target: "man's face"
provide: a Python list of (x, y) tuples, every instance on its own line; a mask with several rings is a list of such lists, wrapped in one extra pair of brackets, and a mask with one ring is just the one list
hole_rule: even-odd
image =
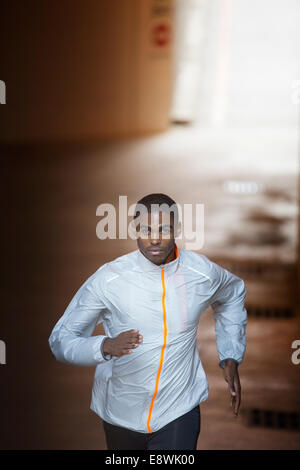
[(160, 211), (161, 212), (144, 213), (139, 217), (140, 222), (137, 226), (137, 231), (139, 234), (139, 238), (137, 239), (137, 243), (140, 250), (144, 255), (148, 259), (156, 265), (164, 264), (170, 261), (174, 258), (174, 253), (175, 241), (174, 237), (175, 233), (174, 228), (174, 218), (172, 212), (169, 216), (168, 212)]

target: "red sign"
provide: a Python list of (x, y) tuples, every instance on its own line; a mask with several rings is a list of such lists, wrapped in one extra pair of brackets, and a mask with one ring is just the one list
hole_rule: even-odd
[(171, 31), (170, 32), (170, 27), (168, 24), (164, 23), (160, 23), (156, 25), (155, 25), (152, 31), (152, 38), (155, 45), (159, 47), (163, 47), (167, 45), (170, 41)]

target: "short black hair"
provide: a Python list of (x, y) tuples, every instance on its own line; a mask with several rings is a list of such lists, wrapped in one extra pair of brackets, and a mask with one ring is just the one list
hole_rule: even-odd
[(172, 198), (165, 194), (161, 193), (153, 193), (145, 196), (137, 202), (134, 213), (134, 220), (141, 214), (140, 205), (145, 206), (149, 215), (152, 209), (151, 205), (159, 205), (159, 211), (165, 211), (166, 207), (164, 205), (170, 207), (170, 213), (173, 213), (174, 221), (174, 226), (176, 227), (179, 218), (178, 209), (176, 202)]

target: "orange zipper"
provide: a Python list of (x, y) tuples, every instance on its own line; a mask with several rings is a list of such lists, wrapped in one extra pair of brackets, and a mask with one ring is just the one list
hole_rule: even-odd
[[(150, 422), (155, 398), (157, 394), (160, 375), (163, 363), (164, 353), (166, 345), (167, 335), (166, 311), (165, 302), (165, 295), (166, 291), (165, 287), (164, 270), (165, 269), (161, 268), (161, 277), (163, 290), (162, 299), (163, 314), (164, 334), (164, 340), (162, 348), (161, 353), (158, 371), (157, 374), (155, 386), (155, 390), (153, 395), (152, 398), (148, 415), (147, 424), (147, 426), (149, 433), (153, 433), (150, 426)], [(178, 256), (178, 249), (176, 243), (175, 245), (175, 249), (176, 259)]]

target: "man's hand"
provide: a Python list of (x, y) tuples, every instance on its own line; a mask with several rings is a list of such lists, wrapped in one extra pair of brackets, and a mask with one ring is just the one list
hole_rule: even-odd
[(134, 330), (132, 329), (121, 333), (114, 338), (105, 338), (103, 345), (103, 351), (104, 355), (109, 354), (113, 356), (121, 357), (122, 355), (131, 353), (133, 348), (135, 348), (141, 343), (143, 339), (142, 335), (140, 335), (138, 330)]
[(229, 390), (231, 395), (231, 402), (230, 404), (233, 409), (234, 414), (238, 417), (238, 413), (241, 401), (241, 388), (239, 376), (238, 371), (238, 364), (231, 360), (227, 360), (223, 369), (225, 381), (228, 383)]

